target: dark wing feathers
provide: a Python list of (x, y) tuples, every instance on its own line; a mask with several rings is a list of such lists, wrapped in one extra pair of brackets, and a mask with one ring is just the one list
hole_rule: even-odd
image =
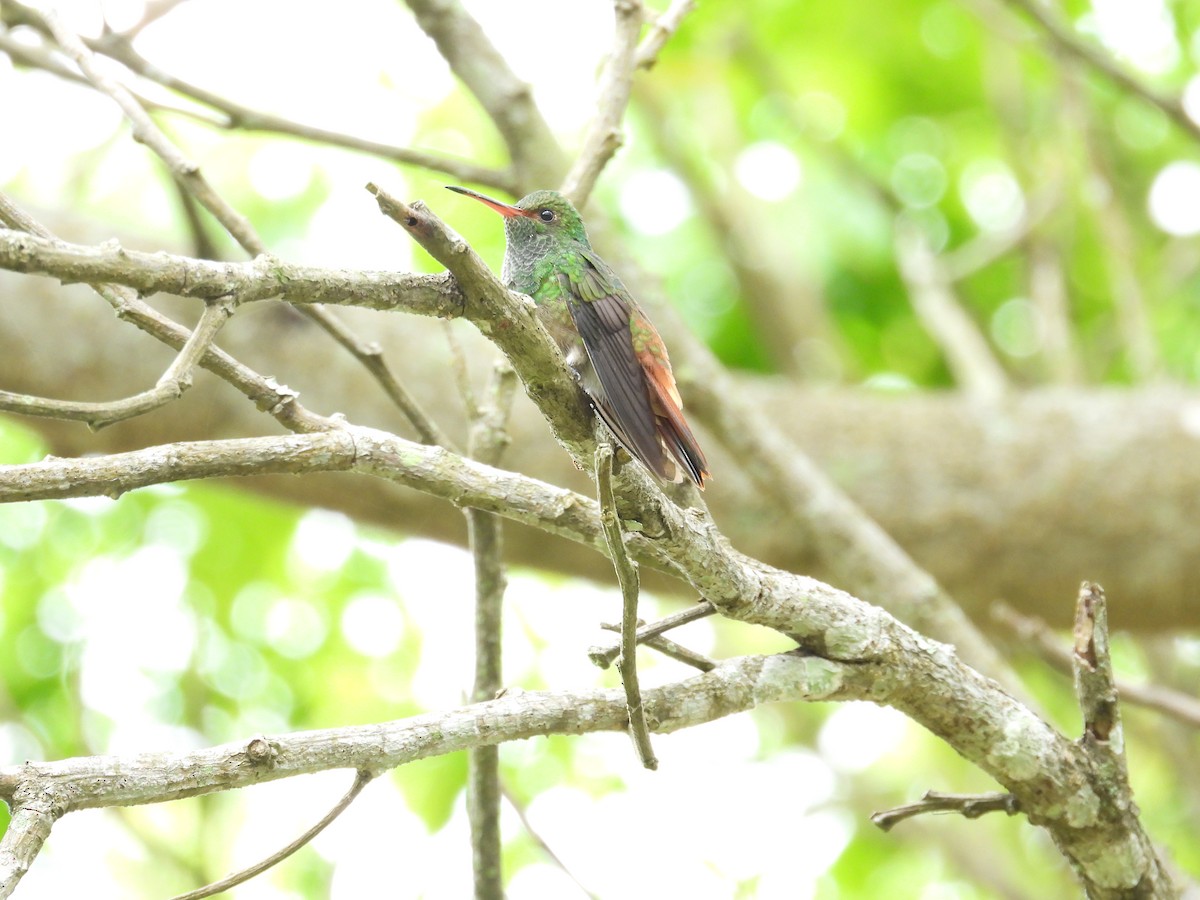
[(655, 412), (652, 408), (643, 371), (634, 349), (630, 325), (631, 309), (618, 282), (585, 256), (586, 266), (579, 277), (572, 278), (564, 272), (558, 276), (567, 299), (568, 307), (605, 396), (591, 398), (601, 418), (623, 446), (659, 476), (670, 479), (672, 474), (658, 437)]

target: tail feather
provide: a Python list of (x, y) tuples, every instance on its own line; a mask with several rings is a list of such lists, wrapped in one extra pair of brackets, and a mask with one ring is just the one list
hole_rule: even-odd
[(658, 436), (668, 453), (702, 491), (709, 474), (705, 457), (695, 437), (683, 416), (678, 399), (678, 393), (673, 383), (667, 389), (658, 378), (649, 378), (648, 382), (652, 404), (656, 417), (656, 425)]

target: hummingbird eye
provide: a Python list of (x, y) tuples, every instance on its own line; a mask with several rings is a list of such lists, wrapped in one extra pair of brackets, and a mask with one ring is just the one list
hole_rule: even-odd
[(554, 220), (555, 214), (552, 209), (545, 208), (539, 211), (539, 216), (541, 220), (548, 223)]

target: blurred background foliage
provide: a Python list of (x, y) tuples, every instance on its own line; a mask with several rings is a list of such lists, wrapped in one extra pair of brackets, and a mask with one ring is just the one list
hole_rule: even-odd
[[(622, 149), (591, 201), (694, 329), (732, 367), (813, 381), (924, 391), (954, 385), (952, 368), (916, 313), (898, 254), (898, 234), (913, 228), (952, 277), (957, 298), (1015, 384), (1193, 382), (1198, 373), (1200, 185), (1196, 140), (1153, 105), (1068, 62), (1009, 4), (979, 0), (898, 0), (887, 4), (708, 0), (687, 19), (652, 71), (639, 76)], [(382, 721), (460, 703), (470, 687), (471, 566), (461, 551), (366, 528), (327, 512), (282, 507), (229, 488), (185, 485), (142, 491), (119, 499), (0, 506), (0, 761), (200, 746), (261, 733)], [(582, 883), (601, 896), (792, 897), (1071, 897), (1074, 884), (1046, 839), (1021, 819), (927, 819), (881, 834), (865, 813), (913, 800), (926, 790), (989, 790), (988, 780), (899, 716), (867, 706), (774, 708), (662, 740), (663, 773), (642, 774), (620, 735), (549, 739), (504, 748), (506, 856), (513, 898), (581, 895), (514, 814), (516, 807)], [(286, 4), (190, 1), (145, 31), (143, 53), (167, 69), (237, 100), (310, 123), (504, 166), (503, 145), (400, 5), (380, 0), (329, 14)], [(221, 131), (183, 116), (158, 117), (282, 258), (329, 265), (437, 269), (397, 233), (377, 228), (361, 185), (371, 179), (428, 202), (498, 268), (504, 238), (491, 213), (442, 192), (447, 177), (283, 136)], [(73, 816), (60, 825), (22, 890), (32, 896), (70, 896), (85, 878), (89, 896), (159, 896), (217, 876), (287, 842), (349, 784), (324, 776), (158, 807)], [(0, 185), (25, 203), (107, 222), (115, 229), (197, 244), (174, 190), (101, 97), (0, 57), (0, 91), (12, 135), (0, 152)], [(460, 897), (470, 892), (462, 755), (413, 764), (384, 779), (321, 840), (235, 897), (361, 896), (384, 884), (394, 896)], [(590, 115), (593, 77), (611, 34), (607, 3), (467, 3), (536, 95), (568, 148)], [(584, 652), (618, 610), (615, 590), (522, 570), (513, 574), (505, 622), (506, 684), (526, 689), (617, 683), (591, 667)], [(1199, 105), (1200, 1), (1083, 0), (1051, 6), (1151, 88)], [(1194, 876), (1200, 872), (1195, 735), (1129, 708), (1129, 760), (1146, 826)], [(1182, 636), (1117, 642), (1122, 675), (1173, 682), (1195, 679), (1200, 642)], [(680, 639), (718, 657), (777, 649), (777, 641), (746, 628), (697, 622)], [(1033, 660), (1018, 658), (1032, 689), (1069, 735), (1079, 731), (1068, 683)], [(0, 462), (38, 460), (46, 448), (16, 419), (0, 419)], [(641, 662), (651, 683), (681, 675), (676, 665), (646, 653)], [(96, 27), (95, 5), (71, 8), (81, 30)], [(137, 3), (108, 5), (113, 22), (141, 14)], [(204, 226), (219, 255), (239, 258), (232, 244)], [(647, 597), (647, 617), (668, 604)]]

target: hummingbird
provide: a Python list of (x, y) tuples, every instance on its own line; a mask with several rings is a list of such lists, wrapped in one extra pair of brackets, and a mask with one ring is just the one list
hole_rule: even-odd
[(682, 404), (665, 346), (659, 334), (612, 268), (592, 249), (582, 218), (568, 198), (556, 191), (538, 190), (510, 205), (463, 187), (447, 186), (451, 190), (480, 201), (504, 217), (506, 244), (501, 278), (510, 289), (528, 295), (536, 302), (539, 318), (555, 340), (597, 415), (622, 447), (662, 480), (679, 483), (686, 476), (702, 490), (709, 474), (706, 459), (682, 413)]

